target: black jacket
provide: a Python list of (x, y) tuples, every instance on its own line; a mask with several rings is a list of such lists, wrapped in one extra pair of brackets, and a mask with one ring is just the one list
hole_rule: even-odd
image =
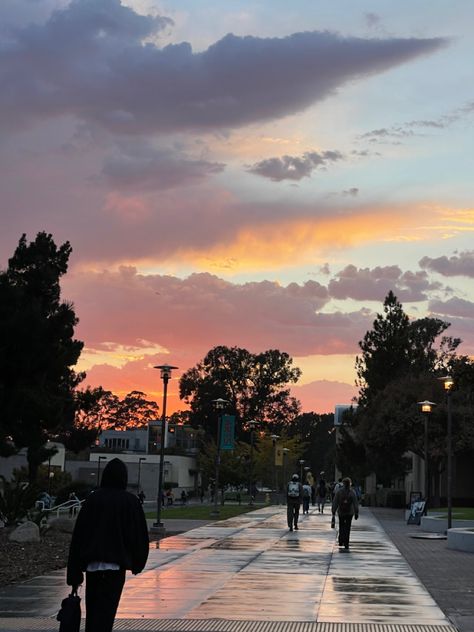
[(82, 507), (77, 519), (70, 546), (67, 570), (67, 584), (73, 586), (83, 583), (83, 572), (92, 561), (115, 563), (122, 569), (127, 569), (136, 574), (142, 571), (147, 561), (149, 548), (148, 528), (142, 507), (138, 498), (125, 490), (127, 482), (127, 472), (125, 464), (118, 459), (114, 459), (107, 464), (104, 470), (100, 489), (90, 494)]

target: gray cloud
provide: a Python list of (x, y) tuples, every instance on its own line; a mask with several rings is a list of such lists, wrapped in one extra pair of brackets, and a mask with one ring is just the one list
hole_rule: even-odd
[(396, 265), (382, 267), (368, 268), (357, 268), (353, 265), (349, 265), (338, 273), (335, 278), (330, 281), (328, 289), (331, 296), (338, 299), (370, 300), (383, 301), (389, 290), (393, 291), (402, 302), (410, 302), (428, 300), (427, 292), (441, 288), (440, 283), (433, 283), (429, 281), (427, 273), (423, 271), (412, 272), (408, 271), (404, 272)]
[(311, 176), (312, 172), (317, 168), (343, 159), (343, 156), (339, 151), (330, 151), (320, 152), (306, 152), (300, 157), (291, 156), (275, 157), (263, 160), (254, 164), (247, 169), (248, 172), (267, 178), (273, 181), (278, 182), (285, 180), (299, 181), (303, 178)]
[(239, 37), (229, 34), (201, 53), (194, 53), (188, 43), (160, 47), (149, 41), (172, 23), (168, 18), (139, 15), (116, 0), (73, 0), (64, 10), (54, 12), (46, 23), (33, 25), (4, 34), (0, 46), (0, 119), (6, 128), (21, 127), (33, 121), (64, 115), (70, 115), (116, 132), (129, 133), (169, 132), (186, 129), (222, 129), (275, 118), (302, 110), (327, 96), (346, 82), (368, 74), (378, 73), (441, 48), (447, 41), (441, 38), (423, 39), (365, 39), (341, 36), (327, 32), (303, 32), (280, 38)]
[(474, 303), (457, 297), (454, 297), (445, 302), (438, 300), (430, 301), (429, 306), (430, 311), (438, 314), (463, 318), (474, 319)]
[(121, 145), (120, 149), (113, 155), (108, 157), (103, 165), (102, 175), (108, 184), (117, 189), (155, 190), (172, 188), (197, 182), (213, 174), (219, 173), (224, 170), (225, 165), (221, 163), (211, 162), (201, 159), (192, 159), (172, 149), (158, 149), (142, 143), (127, 143)]
[(434, 271), (444, 276), (450, 277), (453, 276), (464, 276), (474, 278), (474, 250), (472, 251), (465, 251), (450, 257), (442, 256), (437, 258), (423, 257), (419, 262), (420, 267)]

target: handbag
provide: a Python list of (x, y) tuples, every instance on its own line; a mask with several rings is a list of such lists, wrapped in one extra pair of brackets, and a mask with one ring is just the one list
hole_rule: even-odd
[(60, 622), (59, 632), (79, 632), (81, 620), (81, 599), (77, 593), (77, 588), (72, 588), (71, 592), (66, 598), (62, 600), (60, 609), (57, 616), (57, 620)]

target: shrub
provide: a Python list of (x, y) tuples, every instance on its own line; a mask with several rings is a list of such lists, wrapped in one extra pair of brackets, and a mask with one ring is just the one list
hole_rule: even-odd
[(23, 483), (8, 482), (3, 476), (0, 476), (2, 480), (2, 491), (0, 494), (0, 516), (7, 526), (15, 525), (29, 514), (28, 513), (35, 505), (36, 500), (38, 496), (38, 488), (34, 485)]

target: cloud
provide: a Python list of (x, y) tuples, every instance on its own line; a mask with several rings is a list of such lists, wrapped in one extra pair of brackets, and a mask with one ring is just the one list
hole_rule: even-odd
[(54, 12), (47, 22), (13, 30), (3, 37), (0, 55), (0, 119), (6, 129), (19, 129), (32, 122), (57, 116), (72, 116), (115, 132), (128, 133), (165, 133), (188, 129), (212, 130), (235, 127), (276, 118), (301, 111), (332, 93), (345, 83), (366, 75), (383, 72), (390, 68), (436, 51), (447, 43), (443, 38), (420, 39), (414, 38), (361, 39), (328, 32), (303, 32), (280, 38), (239, 37), (229, 34), (202, 52), (194, 53), (189, 43), (174, 44), (159, 48), (156, 42), (161, 32), (172, 25), (170, 18), (140, 15), (116, 0), (73, 0), (66, 8)]
[(267, 178), (275, 182), (279, 182), (283, 180), (289, 180), (298, 181), (305, 177), (309, 177), (316, 168), (338, 161), (343, 159), (343, 155), (338, 151), (327, 151), (323, 152), (305, 152), (302, 157), (288, 156), (269, 158), (256, 163), (247, 169), (248, 172)]
[(440, 283), (433, 283), (429, 281), (427, 273), (423, 271), (412, 272), (408, 271), (404, 272), (396, 265), (372, 268), (357, 268), (353, 265), (348, 265), (329, 282), (328, 289), (331, 296), (338, 299), (371, 300), (382, 301), (391, 289), (402, 302), (424, 301), (428, 298), (427, 292), (441, 287)]
[(173, 149), (154, 148), (146, 143), (122, 143), (118, 151), (106, 158), (102, 171), (102, 176), (108, 185), (115, 189), (146, 191), (161, 190), (196, 183), (214, 174), (221, 173), (226, 165), (201, 159), (190, 158)]
[(454, 297), (445, 302), (437, 300), (430, 301), (429, 306), (430, 311), (439, 314), (447, 316), (454, 316), (460, 318), (474, 319), (474, 303), (457, 297)]
[(464, 276), (474, 278), (474, 250), (470, 251), (465, 251), (450, 257), (444, 256), (436, 258), (431, 258), (427, 256), (423, 257), (419, 262), (420, 267), (436, 272), (444, 276), (450, 277), (455, 276)]
[(351, 187), (351, 188), (342, 191), (342, 195), (346, 197), (356, 197), (359, 193), (359, 188), (355, 187)]

